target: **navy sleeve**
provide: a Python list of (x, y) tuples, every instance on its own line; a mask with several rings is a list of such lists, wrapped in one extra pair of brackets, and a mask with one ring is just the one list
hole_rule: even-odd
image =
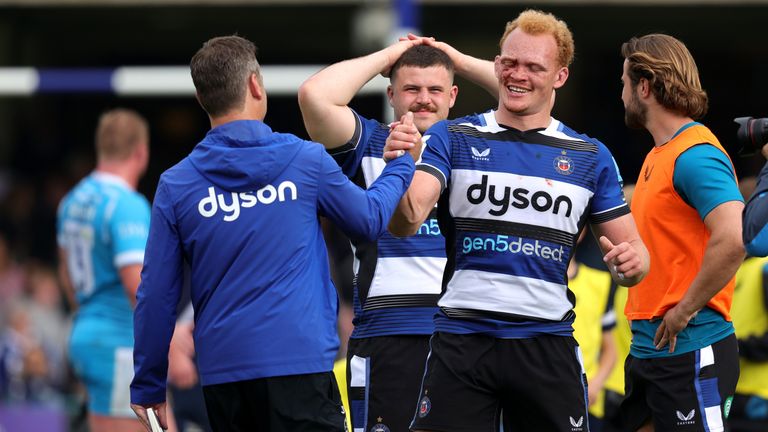
[(427, 130), (422, 138), (423, 145), (422, 156), (417, 169), (428, 173), (437, 178), (441, 186), (441, 192), (447, 187), (450, 180), (451, 170), (451, 155), (450, 140), (447, 127), (447, 121), (441, 121), (436, 123)]
[(341, 146), (333, 149), (329, 149), (328, 152), (342, 169), (343, 173), (350, 178), (354, 178), (360, 168), (362, 159), (368, 147), (372, 132), (380, 125), (379, 122), (361, 117), (358, 113), (350, 109), (355, 121), (355, 130), (353, 136), (348, 142)]
[(673, 181), (675, 189), (682, 198), (698, 212), (702, 220), (715, 208), (726, 202), (733, 201), (743, 201), (737, 185), (732, 165), (726, 155), (713, 145), (703, 144), (689, 148), (676, 159)]
[(342, 172), (334, 160), (326, 154), (322, 154), (318, 197), (320, 213), (330, 219), (352, 239), (375, 240), (385, 232), (388, 223), (402, 196), (407, 189), (413, 176), (415, 165), (412, 157), (407, 154), (388, 163), (376, 181), (366, 191), (351, 182)]
[(760, 257), (768, 255), (768, 162), (760, 172), (755, 190), (747, 202), (743, 215), (743, 240), (748, 254), (752, 256)]
[(630, 209), (625, 200), (622, 189), (623, 185), (623, 179), (620, 173), (618, 166), (609, 150), (603, 144), (596, 140), (590, 140), (598, 145), (597, 180), (595, 192), (590, 205), (590, 212), (589, 219), (591, 224), (599, 224), (607, 222), (630, 213)]
[(169, 346), (174, 329), (176, 318), (176, 308), (180, 298), (183, 276), (183, 256), (170, 198), (166, 185), (161, 179), (152, 209), (148, 240), (134, 315), (134, 378), (130, 387), (132, 403), (147, 405), (165, 401)]

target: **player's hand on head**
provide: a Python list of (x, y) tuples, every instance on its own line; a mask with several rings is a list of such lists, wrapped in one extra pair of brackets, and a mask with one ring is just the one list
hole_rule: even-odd
[(398, 41), (376, 53), (376, 55), (380, 55), (383, 53), (386, 57), (386, 64), (380, 73), (383, 77), (388, 78), (390, 77), (391, 69), (403, 53), (410, 48), (423, 43), (423, 38), (416, 36), (412, 39), (410, 32), (409, 35), (405, 37), (400, 37)]
[(408, 112), (397, 122), (393, 122), (390, 126), (390, 133), (386, 141), (383, 153), (383, 157), (386, 162), (390, 161), (405, 154), (406, 152), (410, 152), (414, 160), (418, 160), (421, 154), (421, 135), (413, 122), (413, 112)]

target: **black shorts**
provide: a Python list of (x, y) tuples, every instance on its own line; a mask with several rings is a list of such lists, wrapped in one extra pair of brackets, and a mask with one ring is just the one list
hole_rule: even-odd
[(587, 432), (586, 383), (577, 343), (572, 337), (544, 336), (527, 339), (502, 339), (481, 335), (463, 335), (436, 333), (431, 340), (431, 347), (417, 411), (410, 430), (454, 432), (498, 432), (503, 411), (504, 431)]
[(347, 378), (352, 430), (369, 432), (388, 431), (407, 431), (414, 414), (429, 347), (429, 336), (415, 335), (350, 339), (347, 354)]
[(724, 412), (734, 393), (739, 374), (737, 343), (735, 336), (731, 335), (716, 343), (699, 350), (669, 357), (642, 359), (628, 355), (625, 364), (625, 376), (626, 396), (621, 406), (622, 415), (629, 430), (636, 430), (651, 418), (656, 431), (718, 431), (729, 430), (724, 420), (725, 416)]
[(345, 432), (345, 415), (336, 381), (332, 372), (273, 377), (204, 386), (203, 391), (211, 427), (214, 431), (233, 432)]

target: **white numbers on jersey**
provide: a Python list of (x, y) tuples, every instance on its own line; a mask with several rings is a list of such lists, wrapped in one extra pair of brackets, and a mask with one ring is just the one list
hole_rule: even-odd
[(93, 292), (95, 286), (94, 281), (93, 254), (95, 235), (93, 227), (88, 225), (69, 220), (64, 222), (63, 228), (64, 248), (67, 253), (67, 268), (75, 291), (79, 294), (87, 296)]

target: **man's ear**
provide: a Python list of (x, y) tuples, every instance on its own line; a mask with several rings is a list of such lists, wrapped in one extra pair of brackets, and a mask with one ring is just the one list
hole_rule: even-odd
[(458, 94), (458, 86), (454, 85), (452, 85), (449, 92), (449, 108), (453, 108), (454, 105)]
[(259, 100), (263, 99), (264, 95), (262, 85), (258, 76), (254, 72), (249, 76), (248, 85), (249, 91), (252, 97)]
[(636, 90), (641, 98), (645, 98), (649, 97), (651, 93), (650, 84), (649, 80), (646, 78), (640, 78), (636, 87)]
[(560, 88), (564, 85), (567, 80), (569, 76), (569, 71), (568, 67), (561, 67), (558, 71), (556, 75), (556, 79), (553, 85), (553, 88), (556, 89)]
[(391, 105), (389, 106), (393, 106), (393, 97), (394, 91), (391, 84), (387, 86), (386, 92), (389, 104)]

